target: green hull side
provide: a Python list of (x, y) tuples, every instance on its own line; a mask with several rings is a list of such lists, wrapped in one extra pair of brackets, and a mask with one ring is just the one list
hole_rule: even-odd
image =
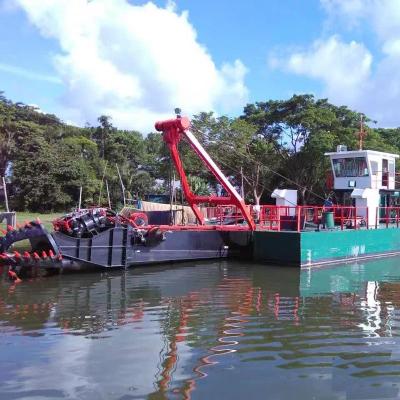
[(353, 260), (359, 258), (366, 258), (381, 255), (387, 255), (395, 253), (400, 253), (400, 229), (396, 228), (389, 229), (353, 230), (312, 232), (301, 232), (301, 260), (300, 265), (304, 266), (344, 260)]

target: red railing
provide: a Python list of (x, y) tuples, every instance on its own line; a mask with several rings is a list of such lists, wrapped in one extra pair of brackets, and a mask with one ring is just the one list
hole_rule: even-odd
[[(299, 232), (308, 229), (338, 229), (342, 230), (347, 229), (362, 229), (400, 227), (400, 207), (377, 207), (374, 213), (370, 213), (367, 207), (339, 206), (331, 206), (327, 207), (319, 206), (287, 206), (263, 205), (259, 208), (249, 205), (251, 214), (257, 225), (257, 230), (290, 231), (295, 231)], [(246, 225), (243, 217), (239, 209), (233, 206), (220, 206), (216, 207), (201, 208), (208, 225), (221, 225), (242, 226)], [(370, 221), (368, 216), (372, 215), (375, 219)]]
[[(328, 228), (331, 229), (350, 229), (371, 228), (368, 218), (368, 209), (364, 207), (338, 206), (325, 207), (319, 206), (289, 206), (261, 205), (258, 211), (257, 207), (250, 206), (250, 210), (259, 230), (271, 230), (280, 231), (284, 230), (295, 231), (301, 231), (307, 228), (314, 229)], [(241, 213), (236, 207), (219, 206), (217, 207), (201, 208), (208, 224), (217, 225), (244, 225), (244, 219)], [(400, 207), (396, 215), (396, 223), (400, 223)], [(387, 226), (394, 219), (387, 217), (385, 221)], [(374, 225), (379, 225), (379, 218)]]
[(242, 225), (244, 222), (244, 218), (241, 213), (239, 209), (235, 206), (218, 206), (214, 207), (200, 208), (208, 224), (217, 225)]
[(399, 227), (400, 217), (400, 207), (378, 207), (377, 211), (376, 216), (375, 226), (382, 226), (382, 223), (385, 227), (394, 226)]
[(263, 205), (261, 208), (259, 224), (260, 229), (275, 230), (291, 230), (300, 231), (305, 229), (307, 225), (311, 228), (319, 229), (324, 227), (327, 228), (339, 228), (343, 230), (348, 228), (357, 229), (365, 227), (369, 228), (368, 211), (366, 207), (334, 206), (330, 207), (312, 206), (285, 206)]

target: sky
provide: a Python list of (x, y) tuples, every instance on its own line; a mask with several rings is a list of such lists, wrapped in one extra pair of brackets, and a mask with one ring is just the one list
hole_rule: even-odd
[(245, 104), (272, 99), (288, 99), (294, 94), (310, 93), (328, 99), (335, 105), (346, 105), (376, 120), (378, 126), (400, 127), (400, 67), (400, 0), (155, 0), (151, 2), (129, 0), (0, 0), (0, 88), (10, 100), (36, 105), (43, 111), (56, 114), (65, 122), (81, 126), (95, 123), (100, 114), (110, 115), (116, 127), (150, 132), (156, 120), (171, 117), (176, 106), (189, 116), (202, 111), (212, 111), (219, 115), (239, 116)]

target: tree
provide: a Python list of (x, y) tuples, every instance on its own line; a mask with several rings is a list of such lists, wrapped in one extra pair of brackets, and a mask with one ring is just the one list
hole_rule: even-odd
[(100, 150), (100, 154), (101, 158), (105, 159), (105, 153), (106, 141), (111, 132), (115, 129), (112, 125), (110, 116), (102, 115), (101, 116), (97, 118), (100, 125), (97, 129), (96, 129), (94, 137), (97, 142), (98, 142)]
[(338, 144), (345, 144), (350, 148), (356, 148), (357, 139), (355, 134), (359, 128), (360, 114), (345, 107), (338, 107), (331, 104), (325, 99), (315, 100), (312, 95), (295, 95), (288, 100), (262, 102), (246, 106), (242, 118), (257, 126), (258, 134), (275, 147), (276, 153), (280, 159), (280, 180), (279, 184), (299, 190), (301, 204), (305, 203), (323, 196), (325, 177), (330, 164), (324, 154), (328, 151), (333, 151)]
[(15, 125), (12, 121), (12, 114), (10, 108), (11, 107), (7, 107), (6, 103), (0, 99), (0, 176), (5, 176), (6, 171), (9, 164), (11, 160), (11, 155), (14, 149), (14, 138), (16, 131)]
[(0, 91), (0, 176), (4, 176), (12, 160), (12, 156), (13, 152), (18, 150), (15, 146), (16, 137), (23, 131), (22, 122), (28, 122), (42, 126), (45, 130), (42, 132), (52, 131), (54, 127), (58, 127), (61, 125), (61, 121), (53, 115), (40, 112), (35, 107), (26, 105), (20, 102), (18, 103), (14, 103), (6, 98), (3, 91)]
[(193, 194), (201, 196), (201, 195), (205, 196), (209, 196), (211, 194), (211, 190), (207, 181), (198, 176), (193, 175), (189, 175), (188, 178), (188, 182), (192, 192)]
[[(105, 178), (108, 182), (113, 206), (122, 202), (122, 193), (116, 166), (117, 164), (126, 190), (138, 197), (161, 190), (156, 183), (163, 182), (165, 191), (172, 172), (170, 155), (160, 133), (151, 133), (145, 138), (137, 131), (120, 130), (113, 126), (110, 117), (103, 115), (98, 118), (99, 126), (78, 127), (65, 124), (54, 115), (44, 113), (32, 106), (12, 102), (0, 91), (0, 174), (8, 173), (11, 181), (11, 201), (15, 208), (36, 211), (64, 211), (76, 206), (82, 186), (84, 205), (97, 204), (104, 170), (107, 164)], [(326, 195), (325, 178), (330, 166), (325, 152), (334, 150), (338, 144), (345, 144), (350, 149), (357, 149), (357, 133), (360, 121), (360, 114), (345, 107), (334, 106), (325, 99), (316, 99), (311, 95), (301, 95), (285, 100), (271, 100), (247, 105), (241, 118), (217, 117), (211, 112), (202, 112), (192, 118), (192, 131), (234, 185), (239, 188), (243, 178), (246, 201), (253, 200), (257, 203), (271, 190), (277, 187), (287, 187), (299, 190), (300, 201), (305, 203), (319, 201)], [(179, 145), (180, 154), (193, 191), (198, 194), (210, 194), (219, 190), (219, 184), (202, 163), (186, 141), (182, 140)], [(366, 126), (367, 135), (364, 142), (364, 148), (396, 153), (400, 151), (399, 129), (370, 128)]]
[(238, 188), (241, 184), (242, 175), (245, 183), (247, 193), (250, 192), (248, 199), (254, 199), (255, 203), (259, 204), (261, 197), (270, 184), (273, 177), (272, 168), (277, 168), (277, 158), (275, 153), (275, 149), (271, 142), (266, 141), (257, 131), (257, 126), (243, 119), (232, 119), (224, 116), (215, 118), (212, 113), (201, 113), (193, 118), (193, 125), (198, 133), (201, 137), (201, 141), (222, 169), (230, 178)]
[(26, 129), (23, 141), (18, 143), (18, 154), (15, 155), (13, 162), (13, 188), (14, 194), (12, 198), (14, 205), (17, 209), (46, 212), (63, 209), (71, 202), (71, 197), (65, 192), (63, 186), (59, 183), (67, 181), (60, 170), (61, 166), (59, 155), (56, 150), (45, 141), (41, 129), (33, 124), (25, 123), (24, 128)]

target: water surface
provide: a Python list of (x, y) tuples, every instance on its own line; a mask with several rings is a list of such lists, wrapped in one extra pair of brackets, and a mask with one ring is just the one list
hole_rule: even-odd
[(0, 282), (0, 399), (278, 399), (392, 399), (400, 397), (400, 258), (387, 258), (382, 260), (302, 270), (286, 267), (272, 267), (228, 261), (184, 264), (160, 268), (151, 267), (106, 273), (84, 273), (25, 280), (20, 284), (14, 285), (4, 278)]

